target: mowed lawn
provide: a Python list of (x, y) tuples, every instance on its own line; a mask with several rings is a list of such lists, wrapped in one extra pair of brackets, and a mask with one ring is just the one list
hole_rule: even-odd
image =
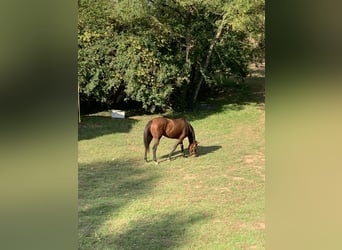
[[(146, 123), (157, 115), (133, 116), (123, 119), (112, 119), (108, 112), (83, 117), (79, 129), (78, 153), (79, 151), (79, 249), (265, 249), (265, 163), (264, 152), (265, 148), (264, 127), (265, 112), (263, 103), (250, 102), (230, 103), (228, 94), (221, 98), (214, 99), (200, 106), (199, 111), (176, 115), (186, 117), (193, 126), (199, 143), (198, 157), (183, 158), (180, 154), (180, 148), (177, 148), (173, 159), (169, 162), (166, 157), (176, 141), (162, 137), (157, 152), (158, 164), (144, 162), (143, 131)], [(188, 146), (187, 138), (183, 145)], [(149, 160), (153, 159), (150, 151)]]

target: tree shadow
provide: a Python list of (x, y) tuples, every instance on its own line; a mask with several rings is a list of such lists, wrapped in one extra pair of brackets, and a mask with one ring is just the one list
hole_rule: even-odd
[(208, 93), (204, 94), (205, 97), (200, 102), (192, 107), (188, 111), (180, 112), (173, 112), (167, 115), (168, 117), (173, 118), (178, 118), (183, 117), (190, 121), (205, 119), (207, 117), (213, 114), (222, 112), (226, 110), (232, 110), (236, 111), (243, 110), (247, 104), (253, 103), (262, 107), (264, 106), (265, 102), (265, 77), (247, 77), (243, 83), (237, 83), (229, 80), (216, 88), (204, 90), (201, 90)]
[(110, 236), (105, 240), (115, 249), (168, 249), (178, 247), (182, 244), (187, 228), (196, 223), (208, 217), (208, 215), (201, 213), (196, 213), (190, 214), (184, 211), (167, 214), (161, 214), (149, 217), (133, 222), (131, 226), (124, 232), (114, 236)]
[(137, 121), (137, 120), (130, 118), (114, 119), (109, 116), (91, 115), (89, 116), (82, 116), (82, 120), (78, 127), (78, 141), (83, 140), (90, 139), (109, 134), (118, 133), (127, 133), (131, 130), (133, 126)]
[(152, 210), (148, 213), (136, 219), (130, 219), (112, 233), (105, 233), (101, 231), (106, 222), (120, 215), (123, 211), (124, 207), (138, 199), (152, 194), (155, 185), (160, 176), (157, 172), (145, 167), (137, 167), (136, 162), (131, 160), (123, 161), (119, 161), (115, 160), (110, 162), (100, 162), (89, 164), (80, 164), (79, 169), (79, 183), (78, 187), (79, 199), (79, 207), (78, 211), (79, 225), (79, 249), (164, 249), (178, 246), (182, 244), (187, 228), (208, 217), (207, 213), (199, 211), (192, 211), (160, 212)]
[(78, 211), (79, 225), (79, 241), (80, 249), (95, 249), (91, 244), (97, 242), (93, 235), (99, 227), (107, 220), (109, 216), (115, 215), (124, 205), (141, 196), (149, 194), (153, 190), (153, 186), (159, 176), (144, 168), (139, 168), (135, 167), (136, 163), (132, 160), (124, 161), (119, 161), (115, 160), (110, 162), (100, 162), (89, 164), (80, 164), (78, 174), (78, 193), (79, 207)]

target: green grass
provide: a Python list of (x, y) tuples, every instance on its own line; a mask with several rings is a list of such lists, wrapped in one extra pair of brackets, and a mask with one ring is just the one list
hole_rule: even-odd
[[(191, 113), (183, 114), (192, 124), (196, 133), (196, 139), (200, 141), (197, 158), (182, 158), (178, 147), (172, 161), (167, 161), (167, 156), (175, 141), (171, 139), (162, 138), (156, 155), (161, 164), (145, 163), (143, 159), (144, 151), (142, 135), (145, 124), (154, 116), (135, 116), (124, 119), (111, 119), (107, 113), (101, 113), (91, 116), (83, 116), (79, 131), (79, 249), (265, 249), (265, 220), (264, 216), (265, 202), (264, 198), (265, 186), (264, 149), (264, 111), (263, 104), (238, 102), (231, 103), (226, 94), (207, 102), (209, 108), (200, 109)], [(189, 144), (186, 138), (185, 147)], [(153, 158), (150, 152), (149, 159)]]

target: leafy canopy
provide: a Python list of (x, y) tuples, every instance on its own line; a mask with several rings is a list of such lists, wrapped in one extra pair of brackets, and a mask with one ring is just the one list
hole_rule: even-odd
[[(258, 56), (263, 58), (263, 47), (264, 19), (264, 0), (258, 0), (249, 1), (237, 0), (230, 1), (210, 0), (100, 0), (96, 1), (88, 0), (79, 0), (78, 44), (79, 48), (78, 58), (79, 66), (78, 71), (80, 90), (84, 102), (90, 99), (113, 106), (120, 101), (126, 100), (133, 100), (141, 103), (141, 107), (147, 111), (152, 112), (169, 108), (184, 108), (193, 95), (202, 77), (206, 86), (218, 85), (217, 76), (242, 78), (247, 74), (247, 65)], [(219, 28), (222, 32), (217, 38)]]

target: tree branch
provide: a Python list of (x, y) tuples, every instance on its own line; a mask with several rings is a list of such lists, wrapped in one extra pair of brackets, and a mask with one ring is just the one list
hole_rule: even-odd
[[(203, 72), (206, 72), (210, 62), (211, 56), (216, 44), (220, 38), (223, 30), (225, 26), (227, 23), (227, 18), (228, 14), (226, 13), (225, 13), (213, 39), (210, 45), (206, 58), (203, 68), (202, 67)], [(202, 83), (204, 79), (203, 75), (202, 75), (198, 84), (196, 87), (193, 99), (193, 103), (196, 103), (199, 91), (201, 87)]]

